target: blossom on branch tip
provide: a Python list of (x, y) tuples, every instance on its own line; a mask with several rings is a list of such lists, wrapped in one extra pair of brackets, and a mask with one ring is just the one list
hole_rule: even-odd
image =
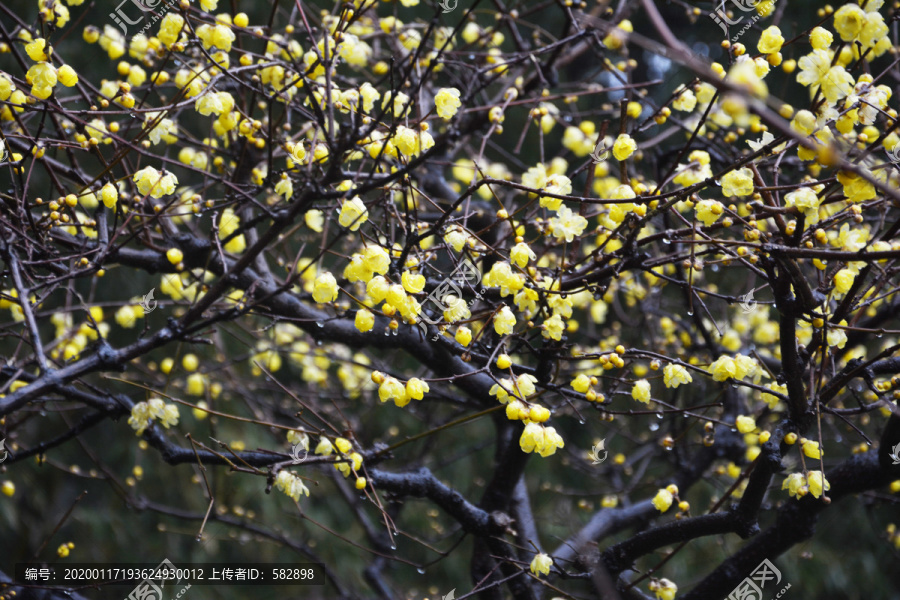
[(441, 88), (435, 96), (436, 111), (441, 118), (449, 121), (457, 112), (461, 105), (460, 96), (460, 91), (455, 88)]
[(537, 553), (534, 557), (530, 565), (530, 571), (535, 575), (549, 575), (551, 566), (553, 565), (552, 559), (547, 554), (541, 553)]

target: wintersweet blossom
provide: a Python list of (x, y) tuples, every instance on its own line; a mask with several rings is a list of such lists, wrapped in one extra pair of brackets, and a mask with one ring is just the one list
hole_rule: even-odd
[(498, 335), (506, 335), (511, 334), (516, 323), (516, 319), (510, 308), (507, 306), (503, 306), (493, 318), (494, 328)]
[(341, 208), (339, 218), (339, 222), (342, 227), (346, 227), (355, 232), (368, 218), (368, 210), (358, 195), (344, 202)]
[(588, 223), (586, 218), (574, 212), (569, 208), (565, 206), (561, 206), (558, 211), (556, 217), (550, 219), (553, 235), (558, 238), (564, 238), (568, 244), (573, 241), (575, 237), (581, 235)]
[(752, 171), (748, 168), (743, 168), (729, 172), (723, 176), (721, 182), (723, 194), (726, 196), (745, 196), (753, 193), (753, 176)]
[(631, 394), (634, 400), (647, 404), (651, 401), (651, 387), (649, 381), (643, 379), (634, 383)]
[(672, 363), (669, 363), (664, 369), (664, 383), (666, 387), (675, 388), (682, 384), (687, 384), (693, 382), (692, 377), (688, 371), (684, 366)]
[(535, 575), (549, 575), (551, 566), (553, 565), (552, 559), (547, 554), (541, 553), (537, 553), (534, 557), (530, 565), (530, 571)]
[(295, 501), (299, 501), (301, 495), (309, 496), (309, 490), (298, 477), (286, 470), (282, 470), (277, 475), (275, 481), (275, 487), (290, 497)]
[(441, 88), (435, 96), (436, 111), (441, 118), (449, 121), (457, 112), (461, 105), (460, 96), (460, 91), (455, 88)]
[(336, 280), (333, 274), (327, 271), (318, 275), (315, 280), (312, 296), (315, 301), (319, 303), (324, 303), (336, 300), (338, 293), (338, 289)]
[(629, 134), (620, 134), (617, 138), (613, 145), (613, 155), (617, 160), (622, 161), (630, 157), (637, 150), (637, 144)]
[(173, 193), (178, 183), (177, 177), (171, 173), (162, 173), (156, 169), (148, 166), (134, 174), (133, 179), (142, 195), (149, 195), (157, 199)]
[(665, 513), (671, 506), (673, 502), (673, 494), (668, 489), (659, 489), (652, 502), (653, 506), (662, 513)]
[(676, 584), (670, 580), (665, 578), (659, 579), (652, 579), (648, 586), (650, 591), (654, 592), (657, 600), (674, 600), (676, 596), (678, 588)]

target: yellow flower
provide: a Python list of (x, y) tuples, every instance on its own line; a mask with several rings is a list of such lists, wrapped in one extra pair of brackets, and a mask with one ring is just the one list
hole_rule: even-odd
[(334, 447), (332, 443), (326, 437), (321, 437), (319, 442), (316, 447), (314, 453), (317, 455), (330, 456), (334, 451)]
[(471, 312), (466, 302), (462, 299), (452, 294), (449, 294), (442, 299), (443, 305), (447, 307), (443, 312), (444, 320), (451, 323), (470, 318)]
[(234, 109), (235, 103), (233, 96), (227, 92), (215, 92), (208, 93), (198, 98), (195, 102), (195, 108), (201, 115), (208, 116), (212, 114), (219, 116), (229, 113)]
[(11, 481), (5, 480), (2, 485), (2, 491), (5, 496), (12, 497), (15, 493), (15, 484)]
[(555, 314), (547, 320), (545, 320), (542, 326), (542, 336), (559, 342), (565, 329), (565, 324), (559, 314)]
[(304, 216), (304, 222), (311, 230), (317, 233), (321, 233), (323, 231), (324, 223), (324, 215), (322, 211), (317, 209), (311, 209), (306, 212)]
[(337, 450), (343, 454), (347, 454), (352, 448), (352, 445), (350, 441), (343, 437), (339, 437), (334, 440), (334, 445), (337, 449)]
[(836, 177), (843, 187), (843, 192), (849, 202), (857, 203), (874, 198), (876, 195), (876, 191), (873, 185), (854, 172), (838, 171)]
[(422, 400), (426, 392), (427, 394), (430, 390), (428, 383), (418, 378), (414, 377), (407, 381), (405, 389), (407, 397), (417, 400)]
[(276, 477), (275, 483), (275, 487), (290, 497), (295, 501), (299, 501), (301, 495), (309, 496), (309, 491), (299, 478), (288, 471), (282, 469)]
[(648, 585), (649, 589), (655, 593), (657, 600), (674, 600), (677, 593), (677, 586), (673, 581), (663, 578), (658, 580), (654, 579)]
[(344, 202), (339, 217), (339, 222), (342, 227), (346, 227), (353, 231), (358, 230), (361, 224), (367, 221), (368, 217), (368, 212), (366, 207), (358, 195), (349, 200)]
[(182, 262), (184, 256), (181, 250), (177, 248), (170, 248), (166, 253), (167, 260), (172, 264), (176, 265)]
[[(219, 220), (219, 238), (224, 239), (228, 238), (240, 228), (240, 219), (231, 208), (226, 208), (222, 213)], [(224, 248), (227, 252), (236, 254), (242, 252), (246, 246), (244, 235), (241, 234), (232, 238), (225, 244)]]
[(617, 138), (613, 146), (613, 154), (617, 160), (622, 161), (631, 156), (637, 148), (636, 142), (627, 134), (620, 134)]
[(664, 383), (666, 387), (675, 388), (682, 384), (687, 384), (692, 382), (692, 377), (688, 371), (684, 366), (670, 363), (664, 369)]
[(854, 40), (862, 30), (865, 24), (866, 18), (866, 14), (859, 5), (849, 3), (840, 7), (834, 14), (834, 25), (835, 29), (840, 35), (843, 41), (848, 42)]
[(332, 273), (326, 271), (317, 276), (315, 281), (312, 295), (314, 300), (319, 303), (324, 303), (334, 301), (338, 296), (339, 291), (336, 280)]
[(568, 242), (572, 242), (575, 236), (581, 235), (588, 223), (586, 218), (574, 212), (566, 206), (561, 206), (558, 211), (556, 217), (550, 219), (550, 223), (554, 236), (558, 238), (563, 238)]
[(275, 186), (275, 192), (280, 195), (284, 196), (284, 200), (289, 200), (293, 194), (293, 186), (291, 180), (287, 177), (283, 177)]
[(166, 47), (170, 47), (177, 42), (181, 31), (184, 26), (184, 19), (179, 14), (169, 11), (160, 23), (160, 31), (157, 37)]
[(506, 335), (511, 334), (516, 323), (516, 318), (508, 306), (505, 306), (494, 316), (493, 321), (495, 330), (498, 335)]
[(153, 398), (148, 401), (143, 401), (135, 404), (132, 408), (131, 415), (128, 420), (128, 424), (132, 426), (136, 431), (137, 435), (141, 435), (153, 420), (157, 420), (166, 428), (177, 424), (179, 417), (178, 407), (174, 404), (167, 404), (162, 400), (158, 398)]
[(737, 366), (734, 359), (731, 357), (723, 355), (708, 367), (708, 372), (712, 374), (715, 381), (725, 381), (730, 378), (737, 378)]
[(48, 46), (46, 40), (43, 38), (38, 38), (25, 45), (26, 52), (31, 60), (36, 62), (49, 61), (49, 56), (52, 52), (52, 48)]
[(53, 66), (46, 62), (39, 62), (32, 66), (26, 73), (26, 80), (32, 83), (33, 87), (44, 88), (52, 88), (58, 83), (58, 75), (56, 70)]
[(738, 415), (736, 419), (736, 427), (740, 433), (745, 434), (753, 432), (756, 428), (755, 418), (743, 415)]
[(757, 46), (760, 53), (767, 54), (771, 54), (779, 52), (785, 40), (784, 39), (779, 28), (773, 25), (763, 31)]
[(133, 181), (137, 184), (139, 192), (143, 195), (149, 194), (154, 198), (159, 198), (174, 193), (178, 181), (175, 175), (170, 173), (163, 174), (159, 171), (152, 167), (146, 167), (134, 174)]
[(591, 385), (590, 379), (587, 375), (583, 374), (579, 374), (570, 384), (573, 389), (577, 392), (582, 393), (586, 393), (589, 389)]
[(435, 96), (436, 109), (439, 116), (445, 120), (451, 120), (461, 106), (460, 95), (460, 91), (455, 88), (441, 88)]
[(821, 451), (818, 442), (806, 439), (801, 440), (801, 448), (803, 453), (808, 457), (817, 460), (821, 458)]
[(856, 275), (854, 271), (848, 268), (845, 268), (838, 271), (834, 276), (835, 290), (841, 294), (846, 294), (851, 288), (854, 282)]
[(819, 498), (824, 493), (822, 492), (830, 489), (830, 483), (824, 477), (820, 470), (807, 472), (807, 482), (809, 491), (815, 498)]
[(783, 481), (782, 490), (787, 489), (789, 492), (789, 496), (799, 498), (805, 495), (808, 491), (803, 475), (800, 472), (791, 474)]
[(731, 196), (745, 196), (753, 193), (753, 174), (749, 168), (742, 168), (735, 171), (731, 171), (722, 178), (721, 182), (723, 193), (726, 197)]
[(724, 206), (721, 202), (714, 200), (702, 200), (695, 205), (696, 217), (707, 226), (709, 226), (716, 222), (724, 211)]
[(631, 393), (634, 400), (647, 404), (649, 404), (651, 397), (651, 386), (649, 381), (642, 379), (634, 383)]
[(510, 251), (510, 261), (521, 268), (525, 268), (530, 260), (536, 260), (536, 255), (526, 242), (520, 242), (513, 247)]
[(75, 70), (69, 65), (63, 65), (58, 71), (58, 79), (61, 84), (67, 87), (72, 87), (78, 83), (78, 76)]
[(810, 33), (810, 43), (814, 50), (825, 50), (830, 47), (830, 46), (833, 41), (833, 36), (831, 32), (817, 25)]
[(785, 194), (785, 206), (791, 207), (792, 206), (798, 209), (805, 215), (807, 225), (817, 224), (819, 220), (819, 206), (821, 202), (815, 191), (808, 187), (801, 187), (794, 191)]
[(464, 326), (460, 326), (457, 330), (454, 338), (458, 343), (464, 347), (467, 347), (471, 343), (472, 337), (472, 331), (468, 327)]
[(662, 513), (665, 513), (671, 506), (673, 502), (673, 495), (666, 489), (659, 489), (656, 495), (652, 501), (653, 506)]
[(374, 316), (372, 312), (367, 309), (363, 308), (358, 310), (355, 316), (354, 323), (357, 329), (362, 332), (368, 332), (374, 327)]
[(530, 571), (535, 575), (549, 575), (551, 566), (553, 565), (552, 559), (547, 554), (541, 553), (537, 553), (534, 557), (530, 565)]
[(796, 79), (801, 85), (808, 86), (818, 86), (828, 75), (831, 66), (832, 54), (830, 51), (822, 49), (815, 49), (813, 52), (800, 58), (797, 64), (801, 70)]
[(402, 407), (408, 404), (410, 398), (407, 395), (405, 386), (400, 381), (393, 377), (389, 376), (379, 385), (379, 397), (382, 403), (392, 399), (398, 407)]
[(401, 276), (401, 283), (405, 291), (411, 294), (419, 293), (423, 290), (426, 283), (424, 275), (411, 273), (410, 271), (404, 271)]
[(520, 438), (520, 447), (523, 452), (528, 453), (537, 451), (543, 458), (554, 454), (557, 448), (562, 448), (564, 445), (562, 438), (553, 427), (545, 427), (537, 423), (529, 422), (526, 425)]

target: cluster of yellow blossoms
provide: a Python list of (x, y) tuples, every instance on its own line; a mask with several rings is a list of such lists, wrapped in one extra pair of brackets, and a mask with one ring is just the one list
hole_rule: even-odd
[(156, 420), (166, 428), (177, 425), (179, 418), (179, 413), (178, 406), (173, 403), (165, 403), (161, 398), (153, 398), (148, 401), (139, 402), (133, 405), (131, 415), (128, 420), (128, 424), (132, 426), (138, 435), (142, 434), (152, 421)]

